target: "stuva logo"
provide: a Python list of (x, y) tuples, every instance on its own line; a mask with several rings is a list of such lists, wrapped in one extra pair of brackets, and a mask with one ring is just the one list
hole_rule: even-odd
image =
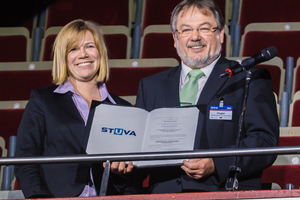
[(135, 131), (127, 130), (120, 128), (112, 128), (102, 127), (102, 132), (114, 133), (112, 134), (117, 135), (123, 135), (124, 132), (124, 135), (131, 135), (136, 136), (136, 135)]

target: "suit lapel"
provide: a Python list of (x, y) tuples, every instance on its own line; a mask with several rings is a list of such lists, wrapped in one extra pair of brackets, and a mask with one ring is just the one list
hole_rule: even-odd
[(197, 104), (208, 104), (210, 101), (216, 94), (219, 90), (224, 84), (228, 79), (229, 78), (221, 78), (218, 76), (226, 70), (229, 66), (228, 62), (222, 55), (221, 57), (216, 64), (207, 81), (202, 91), (199, 99)]
[[(206, 129), (207, 122), (209, 113), (208, 108), (210, 101), (215, 97), (217, 93), (226, 82), (229, 78), (220, 78), (219, 75), (225, 71), (229, 67), (229, 62), (223, 57), (221, 55), (221, 57), (216, 64), (205, 85), (202, 91), (199, 99), (197, 104), (200, 111), (199, 116), (198, 125), (198, 129), (195, 140), (195, 148), (208, 148), (212, 146), (213, 145), (208, 143), (212, 140), (214, 145), (220, 146), (220, 144), (216, 144), (223, 142), (220, 140), (216, 140), (217, 135), (215, 135), (220, 133), (208, 133)], [(196, 141), (200, 141), (200, 143), (198, 142)]]
[(84, 153), (85, 151), (85, 144), (82, 144), (82, 140), (83, 141), (84, 141), (85, 133), (85, 123), (80, 114), (76, 106), (73, 101), (72, 97), (70, 93), (65, 93), (67, 94), (59, 94), (55, 95), (55, 99), (56, 99), (59, 106), (60, 112), (61, 110), (61, 115), (65, 122), (63, 123), (67, 124), (72, 133), (71, 134), (73, 138), (73, 140), (78, 142), (81, 143), (84, 148)]
[(179, 99), (179, 84), (181, 68), (181, 65), (179, 65), (170, 72), (167, 77), (163, 82), (163, 93), (165, 101), (165, 104), (169, 107), (176, 107), (180, 106)]

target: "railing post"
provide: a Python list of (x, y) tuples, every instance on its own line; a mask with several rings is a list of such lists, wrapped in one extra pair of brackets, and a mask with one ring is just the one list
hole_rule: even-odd
[(289, 103), (291, 103), (292, 102), (291, 97), (292, 92), (293, 78), (294, 61), (294, 58), (292, 57), (287, 57), (286, 62), (286, 83), (285, 90), (288, 94)]
[(106, 163), (103, 173), (101, 183), (99, 196), (106, 196), (108, 183), (109, 179), (110, 171), (110, 161), (108, 160), (107, 159)]
[(283, 92), (281, 93), (280, 112), (280, 127), (287, 127), (288, 123), (289, 113), (289, 96), (287, 92)]

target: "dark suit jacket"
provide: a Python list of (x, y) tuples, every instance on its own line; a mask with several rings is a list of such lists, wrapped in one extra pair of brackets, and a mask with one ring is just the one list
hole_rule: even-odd
[[(85, 154), (86, 144), (88, 135), (85, 132), (85, 124), (73, 101), (70, 93), (62, 94), (53, 93), (57, 86), (51, 86), (47, 88), (34, 89), (32, 92), (19, 127), (16, 153), (16, 157), (47, 156), (57, 156), (81, 154)], [(16, 166), (16, 176), (26, 198), (33, 197), (70, 197), (80, 195), (85, 185), (88, 183), (91, 164), (70, 163), (72, 164), (53, 164)], [(93, 171), (97, 167), (98, 177), (93, 172), (94, 180), (97, 190), (100, 186), (101, 172), (99, 169), (103, 169), (100, 164), (93, 166)], [(117, 104), (130, 106), (131, 104), (115, 95), (111, 95)]]
[[(194, 145), (195, 149), (208, 149), (225, 148), (230, 149), (235, 148), (236, 138), (237, 138), (239, 117), (242, 111), (245, 83), (245, 76), (246, 72), (240, 73), (230, 78), (219, 78), (219, 75), (224, 72), (226, 68), (233, 66), (236, 62), (228, 60), (221, 56), (208, 79), (201, 94), (197, 104), (200, 110), (198, 122), (198, 126)], [(272, 147), (278, 145), (279, 127), (275, 99), (272, 90), (272, 84), (269, 71), (255, 67), (251, 69), (252, 73), (252, 80), (250, 84), (249, 93), (240, 144), (240, 148)], [(153, 193), (175, 192), (188, 191), (210, 191), (225, 190), (225, 184), (228, 176), (229, 168), (233, 163), (233, 157), (223, 157), (221, 158), (213, 158), (216, 169), (216, 173), (205, 179), (195, 180), (189, 177), (178, 167), (153, 168), (150, 174), (150, 185)], [(180, 106), (179, 101), (179, 84), (181, 65), (152, 76), (142, 79), (139, 86), (137, 97), (136, 106), (150, 111), (157, 108), (166, 107), (173, 107)], [(273, 155), (268, 156), (255, 156), (239, 157), (237, 161), (237, 166), (241, 168), (241, 173), (238, 174), (239, 184), (239, 189), (260, 189), (260, 182), (262, 170), (272, 164), (277, 157)], [(232, 120), (209, 120), (210, 106), (218, 106), (222, 96), (224, 100), (224, 106), (233, 106), (233, 116)]]

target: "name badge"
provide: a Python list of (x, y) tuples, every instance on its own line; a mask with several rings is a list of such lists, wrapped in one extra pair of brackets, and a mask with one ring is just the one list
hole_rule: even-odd
[(217, 106), (210, 106), (210, 112), (209, 119), (214, 120), (232, 120), (232, 106), (221, 106), (223, 107)]

